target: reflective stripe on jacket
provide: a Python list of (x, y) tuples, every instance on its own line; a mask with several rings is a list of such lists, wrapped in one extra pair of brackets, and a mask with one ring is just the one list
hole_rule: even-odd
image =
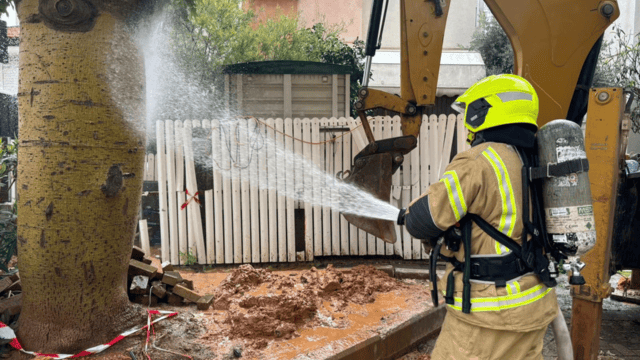
[[(518, 154), (513, 147), (500, 143), (483, 143), (457, 155), (449, 165), (439, 182), (431, 185), (423, 197), (427, 197), (431, 217), (434, 225), (439, 229), (444, 230), (454, 225), (468, 213), (479, 215), (497, 229), (520, 244), (523, 228), (522, 215), (522, 179), (521, 175), (522, 163)], [(555, 291), (542, 284), (535, 274), (525, 275), (507, 282), (507, 287), (496, 287), (493, 282), (472, 281), (471, 292), (471, 314), (461, 313), (462, 297), (462, 272), (455, 272), (455, 305), (449, 305), (449, 313), (463, 320), (476, 325), (495, 329), (528, 331), (546, 326), (556, 317), (558, 308)], [(474, 223), (472, 227), (471, 256), (489, 256), (498, 257), (507, 255), (510, 250), (489, 236)], [(453, 253), (443, 247), (442, 254), (446, 256), (455, 256), (458, 261), (464, 262), (464, 250), (462, 246), (460, 251)], [(453, 266), (448, 263), (446, 273), (439, 283), (439, 289), (446, 289), (446, 279)]]

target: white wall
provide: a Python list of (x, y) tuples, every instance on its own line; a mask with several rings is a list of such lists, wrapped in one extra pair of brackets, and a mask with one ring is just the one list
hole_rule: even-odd
[(0, 20), (2, 20), (6, 22), (8, 27), (17, 26), (19, 25), (18, 17), (15, 9), (13, 5), (9, 5), (7, 9), (8, 14), (3, 14), (0, 16)]

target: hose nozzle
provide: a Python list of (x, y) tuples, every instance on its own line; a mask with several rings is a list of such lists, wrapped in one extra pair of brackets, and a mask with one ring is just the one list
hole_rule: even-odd
[(406, 208), (402, 208), (399, 213), (397, 221), (397, 224), (402, 226), (405, 225), (405, 214), (407, 210)]

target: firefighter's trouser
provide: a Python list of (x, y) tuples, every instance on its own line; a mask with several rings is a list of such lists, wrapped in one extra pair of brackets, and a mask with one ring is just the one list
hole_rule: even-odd
[(431, 357), (432, 360), (532, 360), (542, 360), (543, 339), (547, 329), (546, 326), (540, 329), (527, 332), (519, 332), (489, 329), (469, 324), (449, 314), (446, 317)]

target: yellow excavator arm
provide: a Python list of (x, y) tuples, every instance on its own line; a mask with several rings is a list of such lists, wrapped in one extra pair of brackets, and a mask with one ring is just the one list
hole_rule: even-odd
[[(372, 57), (379, 46), (381, 20), (384, 15), (384, 0), (374, 0), (367, 34), (365, 76), (355, 107), (362, 122), (369, 144), (355, 159), (351, 174), (346, 180), (374, 194), (385, 201), (389, 199), (392, 174), (400, 167), (404, 155), (415, 147), (423, 115), (435, 102), (445, 26), (450, 5), (449, 0), (400, 0), (401, 49), (400, 96), (369, 88), (368, 79)], [(613, 0), (484, 0), (506, 33), (514, 50), (514, 73), (527, 79), (538, 92), (540, 108), (538, 122), (540, 126), (554, 119), (567, 119), (580, 123), (586, 111), (589, 92), (604, 31), (620, 14), (617, 2)], [(365, 113), (376, 107), (400, 113), (403, 137), (383, 140), (374, 138)], [(346, 215), (348, 221), (360, 228), (388, 242), (396, 242), (394, 222)]]

